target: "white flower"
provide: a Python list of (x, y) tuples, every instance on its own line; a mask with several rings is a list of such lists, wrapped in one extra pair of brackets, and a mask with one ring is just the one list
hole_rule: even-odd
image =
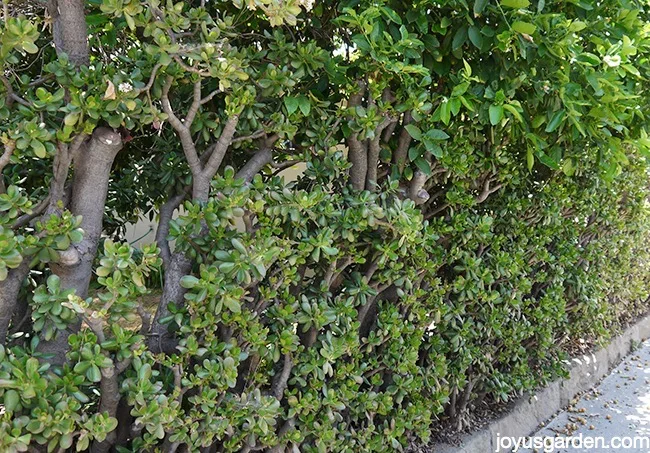
[(130, 83), (126, 82), (122, 82), (124, 83), (120, 83), (118, 87), (119, 91), (123, 93), (127, 93), (133, 90), (133, 86)]
[(299, 4), (300, 3), (307, 11), (309, 11), (313, 8), (315, 1), (316, 0), (300, 0)]
[(603, 59), (608, 66), (611, 67), (616, 67), (620, 65), (621, 61), (621, 57), (618, 55), (606, 55)]

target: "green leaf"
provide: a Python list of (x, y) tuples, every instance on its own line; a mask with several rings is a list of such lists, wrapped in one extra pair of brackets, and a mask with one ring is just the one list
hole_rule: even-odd
[(442, 155), (442, 149), (440, 145), (436, 142), (428, 139), (424, 141), (424, 143), (427, 150), (427, 151), (434, 155), (436, 158), (440, 158)]
[(418, 140), (418, 141), (422, 139), (422, 131), (416, 126), (412, 124), (409, 124), (405, 126), (405, 128), (409, 134), (413, 139)]
[(504, 114), (504, 109), (502, 105), (493, 105), (495, 104), (489, 106), (489, 115), (490, 123), (494, 126), (495, 126), (500, 123), (503, 118)]
[(445, 140), (449, 139), (449, 135), (445, 132), (439, 129), (431, 129), (426, 133), (426, 137), (431, 139), (434, 140)]
[(230, 273), (235, 267), (235, 263), (231, 262), (224, 262), (219, 265), (218, 268), (221, 272), (228, 273)]
[(502, 107), (504, 107), (504, 109), (511, 113), (517, 120), (518, 122), (522, 123), (524, 122), (523, 118), (521, 114), (517, 109), (516, 107), (510, 104), (506, 104)]
[(190, 289), (194, 288), (199, 282), (199, 279), (193, 276), (189, 275), (182, 277), (180, 281), (180, 284), (183, 288)]
[(334, 247), (324, 246), (320, 248), (322, 249), (322, 251), (327, 255), (331, 256), (335, 255), (339, 252), (338, 248)]
[[(106, 277), (111, 274), (111, 269), (109, 268), (103, 267), (101, 266), (97, 268), (95, 272), (98, 277)], [(181, 281), (181, 287), (182, 285), (182, 279)]]
[(559, 167), (558, 162), (551, 157), (545, 153), (541, 151), (537, 152), (537, 156), (541, 163), (554, 170), (557, 170)]
[(106, 423), (105, 427), (108, 432), (110, 432), (116, 429), (118, 425), (118, 421), (117, 419), (113, 417), (109, 417)]
[(401, 26), (402, 22), (402, 21), (399, 15), (393, 10), (387, 7), (381, 7), (381, 10), (388, 19), (393, 22)]
[(288, 96), (284, 98), (284, 103), (286, 108), (289, 115), (292, 115), (299, 107), (299, 102), (298, 98)]
[(129, 28), (133, 31), (135, 31), (136, 27), (135, 21), (134, 20), (132, 16), (128, 14), (124, 14), (124, 17), (126, 21)]
[(261, 263), (255, 263), (254, 266), (261, 278), (264, 278), (266, 275), (266, 270), (265, 266)]
[(414, 162), (418, 168), (423, 173), (427, 175), (431, 175), (431, 168), (429, 162), (425, 159), (421, 157), (418, 157)]
[(410, 161), (414, 161), (415, 159), (421, 155), (421, 151), (420, 147), (414, 146), (415, 147), (411, 147), (408, 152), (408, 156)]
[(562, 170), (566, 176), (572, 177), (575, 172), (575, 167), (573, 163), (573, 159), (566, 159), (563, 164), (562, 166)]
[(565, 111), (566, 110), (562, 109), (555, 113), (547, 125), (547, 126), (545, 130), (546, 132), (550, 133), (556, 130), (565, 118)]
[(72, 446), (73, 440), (73, 435), (70, 433), (66, 433), (60, 437), (59, 444), (61, 448), (66, 449), (66, 450)]
[[(576, 57), (576, 61), (584, 64), (590, 66), (598, 66), (601, 62), (600, 58), (596, 55), (592, 53), (587, 52), (583, 52)], [(595, 90), (598, 85), (597, 77), (592, 74), (587, 76), (587, 79), (590, 84)]]
[(530, 1), (528, 0), (501, 0), (500, 2), (501, 6), (513, 8), (526, 8), (530, 5)]
[(467, 39), (468, 35), (468, 27), (465, 25), (458, 29), (452, 41), (452, 50), (456, 50), (462, 47), (465, 43)]
[(304, 116), (308, 116), (311, 110), (311, 104), (309, 100), (306, 96), (301, 96), (299, 97), (298, 98), (298, 104), (299, 108), (303, 114)]
[(80, 116), (80, 112), (72, 112), (67, 114), (64, 118), (64, 124), (67, 126), (72, 126), (76, 124)]
[(87, 15), (86, 18), (86, 23), (89, 25), (97, 26), (108, 22), (109, 19), (107, 15), (103, 14), (95, 14), (91, 15)]
[(446, 101), (440, 104), (440, 118), (442, 122), (446, 125), (448, 125), (450, 121), (451, 117), (451, 105), (449, 101)]
[(47, 152), (45, 146), (40, 141), (36, 140), (32, 140), (31, 142), (31, 146), (33, 151), (36, 156), (40, 158), (44, 158), (47, 156)]
[(231, 241), (231, 243), (235, 249), (239, 251), (242, 254), (246, 255), (248, 252), (244, 245), (237, 239), (236, 238), (232, 238)]
[(586, 28), (587, 28), (587, 24), (585, 22), (576, 20), (572, 22), (568, 29), (568, 31), (573, 32), (577, 32), (581, 31)]
[(28, 53), (33, 54), (37, 53), (39, 49), (33, 42), (26, 41), (22, 43), (22, 48)]
[(534, 165), (534, 155), (531, 149), (529, 148), (527, 151), (527, 167), (529, 172), (531, 172)]
[(101, 372), (98, 366), (94, 364), (92, 364), (86, 371), (86, 377), (92, 382), (100, 382), (101, 380)]
[(468, 31), (468, 34), (469, 38), (472, 43), (476, 48), (481, 49), (483, 45), (483, 37), (478, 28), (474, 26), (471, 26)]
[(16, 409), (20, 401), (20, 397), (17, 391), (10, 389), (5, 392), (3, 400), (4, 405), (6, 412), (13, 413)]
[(454, 86), (454, 87), (452, 91), (451, 97), (459, 97), (466, 93), (468, 88), (469, 88), (470, 84), (469, 82), (464, 82)]
[(537, 27), (534, 24), (526, 22), (520, 21), (515, 21), (514, 23), (513, 21), (511, 28), (516, 31), (523, 34), (531, 35), (535, 33)]
[(79, 401), (83, 403), (86, 403), (90, 401), (90, 400), (87, 395), (79, 391), (78, 392), (74, 392), (72, 395)]
[(475, 0), (473, 8), (474, 15), (477, 16), (481, 14), (485, 9), (489, 2), (489, 0)]
[(241, 305), (238, 300), (235, 299), (230, 297), (224, 297), (223, 302), (226, 307), (231, 311), (234, 313), (240, 313), (241, 311)]

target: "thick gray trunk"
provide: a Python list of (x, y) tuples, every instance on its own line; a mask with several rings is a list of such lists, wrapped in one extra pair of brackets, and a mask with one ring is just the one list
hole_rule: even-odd
[(152, 323), (149, 343), (150, 349), (156, 352), (169, 351), (171, 342), (171, 335), (169, 334), (167, 325), (161, 324), (161, 320), (170, 315), (170, 310), (166, 307), (171, 303), (178, 306), (184, 305), (184, 297), (186, 290), (179, 284), (182, 277), (191, 273), (192, 266), (192, 262), (183, 252), (175, 251), (171, 256), (171, 260), (165, 270), (165, 279), (163, 293), (156, 313)]
[(349, 150), (348, 158), (352, 165), (350, 169), (350, 183), (355, 190), (363, 190), (365, 186), (368, 167), (367, 140), (360, 141), (356, 133), (348, 140)]
[(263, 147), (236, 173), (236, 179), (243, 178), (247, 183), (251, 182), (257, 173), (268, 164), (272, 163), (273, 159), (272, 149), (269, 147)]
[(53, 38), (57, 53), (66, 53), (72, 63), (76, 66), (84, 65), (89, 63), (89, 57), (88, 42), (83, 0), (50, 0), (48, 7), (49, 13), (53, 20)]
[(193, 176), (193, 192), (192, 194), (194, 202), (206, 203), (208, 201), (212, 176), (208, 177), (201, 175), (197, 176)]
[(5, 344), (10, 322), (18, 304), (18, 298), (21, 287), (30, 270), (29, 265), (29, 257), (26, 257), (18, 268), (10, 270), (6, 279), (0, 283), (0, 344)]
[[(108, 128), (96, 128), (86, 147), (82, 148), (75, 159), (70, 210), (74, 215), (82, 216), (81, 228), (84, 232), (84, 238), (82, 242), (73, 246), (64, 255), (66, 259), (52, 266), (52, 271), (60, 277), (62, 289), (74, 289), (79, 297), (86, 298), (92, 274), (93, 264), (103, 227), (103, 216), (111, 169), (114, 159), (123, 146), (120, 134)], [(69, 330), (61, 332), (51, 341), (40, 343), (39, 351), (54, 354), (53, 363), (58, 364), (64, 363), (68, 337), (71, 333), (77, 331), (79, 327), (79, 323), (71, 326)]]
[[(101, 397), (99, 413), (106, 414), (112, 417), (116, 417), (117, 411), (121, 396), (119, 392), (118, 377), (119, 373), (115, 366), (102, 369), (101, 391)], [(117, 440), (117, 431), (113, 429), (102, 442), (94, 441), (91, 447), (91, 453), (108, 453)]]
[[(189, 135), (189, 130), (173, 114), (167, 95), (171, 83), (169, 79), (163, 94), (163, 107), (170, 117), (170, 121), (179, 134), (184, 150), (192, 171), (193, 182), (192, 187), (192, 196), (195, 203), (206, 203), (209, 198), (212, 178), (214, 177), (220, 166), (233, 138), (239, 118), (237, 114), (228, 118), (221, 135), (211, 152), (207, 161), (201, 170), (201, 164), (196, 155), (196, 149)], [(180, 281), (183, 276), (190, 274), (193, 262), (184, 253), (174, 252), (165, 268), (165, 281), (162, 295), (150, 331), (149, 347), (156, 352), (173, 352), (175, 342), (169, 333), (167, 326), (161, 324), (160, 320), (170, 315), (167, 306), (171, 303), (183, 307), (186, 290), (180, 286)], [(191, 125), (191, 119), (187, 122)], [(162, 237), (162, 232), (158, 237)]]

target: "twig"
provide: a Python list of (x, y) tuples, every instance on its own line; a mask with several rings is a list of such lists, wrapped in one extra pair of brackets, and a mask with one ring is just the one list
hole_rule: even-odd
[(428, 220), (433, 217), (435, 216), (449, 207), (449, 205), (450, 204), (446, 203), (444, 204), (433, 211), (429, 213), (425, 216), (425, 219)]
[(249, 135), (233, 138), (231, 143), (233, 144), (248, 140), (251, 140), (263, 137), (267, 134), (264, 130), (259, 130)]
[(15, 93), (12, 86), (8, 79), (4, 75), (0, 75), (0, 80), (6, 88), (7, 94), (8, 105), (15, 101), (24, 106), (30, 108), (33, 106), (30, 103)]
[(155, 238), (157, 244), (161, 251), (161, 256), (164, 268), (167, 269), (171, 260), (171, 253), (167, 237), (169, 234), (169, 224), (172, 219), (174, 211), (177, 209), (186, 197), (188, 191), (187, 189), (182, 193), (168, 199), (161, 207), (159, 213), (159, 220)]
[(32, 88), (38, 86), (39, 86), (47, 81), (52, 79), (55, 76), (52, 74), (48, 74), (46, 75), (38, 78), (34, 80), (28, 84), (28, 87)]
[(176, 62), (180, 66), (185, 70), (201, 76), (204, 77), (210, 77), (210, 73), (206, 71), (201, 71), (201, 70), (194, 67), (190, 66), (183, 62), (181, 58), (177, 55), (174, 55), (173, 58)]
[(0, 177), (3, 170), (9, 163), (12, 155), (15, 149), (15, 141), (11, 140), (4, 144), (4, 149), (3, 153), (0, 157)]
[(140, 302), (137, 306), (137, 311), (141, 319), (142, 323), (140, 331), (141, 334), (145, 334), (150, 330), (151, 326), (151, 314), (147, 312), (144, 308)]
[(49, 195), (45, 198), (34, 207), (30, 210), (32, 211), (28, 214), (24, 214), (16, 219), (12, 225), (12, 229), (20, 228), (26, 225), (34, 219), (43, 213), (50, 203), (50, 197)]
[(162, 65), (158, 62), (153, 68), (148, 83), (142, 88), (138, 91), (138, 94), (145, 92), (147, 92), (151, 89), (153, 85), (158, 71)]
[(169, 91), (174, 80), (172, 76), (168, 76), (162, 90), (161, 99), (163, 110), (168, 116), (168, 120), (179, 136), (184, 152), (192, 173), (195, 177), (201, 173), (202, 167), (188, 126), (185, 124), (177, 117), (172, 108), (169, 99)]
[(330, 130), (326, 136), (324, 141), (327, 143), (333, 134), (337, 129), (342, 120), (341, 118), (337, 118), (337, 119), (333, 125), (331, 126)]
[(274, 162), (270, 164), (274, 169), (279, 170), (283, 170), (287, 168), (289, 168), (299, 163), (304, 162), (303, 160), (299, 159), (293, 159), (295, 160), (290, 160), (278, 163)]
[(214, 150), (204, 168), (203, 172), (206, 177), (212, 178), (220, 166), (224, 156), (233, 139), (239, 119), (239, 115), (236, 114), (230, 117), (229, 117), (225, 124), (221, 135), (215, 146)]
[(279, 400), (282, 400), (291, 372), (293, 368), (293, 361), (290, 353), (286, 353), (284, 356), (284, 361), (282, 371), (277, 375), (275, 377), (273, 381), (271, 392), (274, 397)]
[(194, 83), (193, 92), (193, 101), (189, 109), (185, 118), (184, 124), (186, 128), (190, 128), (199, 109), (202, 103), (202, 98), (201, 81), (200, 79)]
[(221, 90), (217, 89), (218, 90), (215, 90), (208, 95), (201, 99), (200, 104), (202, 105), (208, 102), (218, 94), (221, 93)]
[(481, 193), (475, 199), (476, 203), (479, 204), (483, 202), (493, 193), (499, 190), (504, 184), (498, 184), (497, 186), (491, 187), (491, 183), (495, 181), (492, 177), (487, 177), (483, 185), (483, 189)]

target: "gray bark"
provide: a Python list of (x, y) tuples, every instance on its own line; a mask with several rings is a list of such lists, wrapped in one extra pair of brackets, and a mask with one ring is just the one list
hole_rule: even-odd
[(184, 297), (186, 290), (180, 285), (180, 281), (183, 276), (190, 274), (192, 267), (192, 262), (183, 252), (174, 252), (169, 263), (165, 270), (165, 278), (162, 296), (152, 323), (150, 335), (149, 346), (152, 351), (157, 352), (168, 351), (172, 349), (170, 345), (171, 336), (168, 331), (168, 327), (159, 321), (171, 314), (167, 307), (169, 303), (179, 306), (184, 305)]
[[(123, 145), (120, 134), (108, 128), (97, 128), (86, 147), (81, 149), (74, 161), (75, 167), (72, 185), (72, 194), (70, 210), (74, 215), (82, 216), (81, 228), (84, 232), (84, 238), (81, 243), (74, 245), (62, 255), (60, 262), (52, 265), (52, 271), (60, 277), (62, 289), (74, 289), (79, 297), (86, 298), (92, 274), (92, 267), (103, 228), (104, 209), (113, 161)], [(68, 337), (72, 333), (68, 330), (60, 332), (53, 340), (40, 343), (39, 348), (41, 352), (54, 354), (53, 363), (60, 364), (64, 363)], [(77, 331), (79, 327), (79, 323), (71, 326), (71, 331)]]
[(368, 166), (367, 145), (367, 140), (359, 141), (357, 132), (350, 137), (348, 144), (349, 148), (349, 160), (352, 165), (350, 169), (350, 181), (354, 190), (363, 190), (365, 186)]
[(430, 177), (418, 170), (414, 174), (409, 187), (409, 191), (408, 195), (410, 199), (414, 201), (418, 205), (423, 203), (428, 200), (430, 196), (424, 188), (424, 186), (429, 178)]
[(236, 175), (237, 179), (241, 178), (248, 182), (250, 182), (258, 172), (268, 164), (272, 163), (272, 150), (269, 148), (262, 148), (240, 169)]
[(170, 225), (174, 212), (181, 205), (187, 194), (184, 192), (169, 199), (160, 207), (158, 227), (156, 233), (156, 242), (161, 251), (160, 253), (165, 269), (168, 269), (171, 259), (171, 252), (168, 239)]
[[(112, 417), (117, 418), (118, 407), (121, 399), (119, 388), (118, 377), (130, 364), (131, 360), (130, 359), (101, 370), (102, 377), (100, 386), (101, 396), (99, 409), (99, 413), (105, 413)], [(105, 453), (109, 452), (117, 440), (117, 429), (110, 432), (107, 436), (104, 441), (94, 441), (91, 447), (91, 453)]]
[(377, 185), (377, 177), (380, 151), (381, 147), (380, 147), (382, 132), (389, 126), (395, 123), (396, 120), (389, 118), (385, 118), (375, 130), (375, 137), (369, 141), (367, 155), (367, 166), (365, 188), (370, 191), (376, 191)]
[(10, 322), (18, 304), (18, 296), (23, 283), (30, 271), (29, 264), (29, 257), (25, 257), (18, 268), (10, 270), (6, 279), (0, 283), (0, 344), (5, 344), (7, 334)]
[(397, 147), (393, 156), (393, 161), (395, 165), (397, 165), (400, 174), (404, 171), (407, 161), (408, 152), (411, 141), (411, 136), (405, 128), (412, 120), (411, 112), (407, 111), (404, 115), (402, 123), (402, 128), (398, 139), (398, 143)]
[(236, 178), (243, 178), (247, 183), (251, 182), (255, 175), (262, 169), (273, 162), (273, 155), (272, 153), (274, 144), (279, 138), (278, 134), (274, 134), (269, 137), (262, 140), (260, 148), (250, 160), (236, 173)]
[[(359, 140), (359, 134), (355, 132), (348, 138), (348, 159), (352, 165), (350, 169), (350, 183), (355, 190), (363, 190), (365, 186), (368, 163), (367, 146), (367, 140)], [(366, 89), (366, 84), (362, 81), (357, 81), (359, 91), (349, 97), (348, 104), (348, 108), (354, 108), (361, 105)]]
[[(208, 154), (208, 159), (204, 166), (199, 159), (188, 129), (174, 114), (169, 103), (168, 94), (171, 82), (168, 78), (163, 93), (163, 108), (169, 116), (169, 120), (181, 139), (182, 145), (190, 166), (193, 178), (192, 189), (192, 195), (194, 202), (204, 203), (208, 201), (211, 181), (217, 172), (232, 141), (239, 119), (238, 115), (234, 115), (228, 118), (221, 135)], [(175, 251), (168, 260), (169, 264), (165, 264), (165, 279), (162, 296), (152, 323), (150, 333), (149, 347), (154, 351), (173, 351), (174, 343), (166, 325), (161, 325), (160, 320), (170, 315), (167, 305), (172, 303), (178, 306), (184, 305), (184, 297), (186, 290), (180, 286), (180, 279), (191, 272), (193, 261), (181, 251)], [(190, 112), (189, 117), (193, 118), (194, 113)], [(195, 93), (195, 101), (199, 93)]]
[(53, 38), (57, 53), (66, 53), (70, 61), (77, 66), (83, 65), (89, 63), (89, 56), (87, 32), (83, 0), (50, 0), (48, 7), (49, 13), (53, 20)]

